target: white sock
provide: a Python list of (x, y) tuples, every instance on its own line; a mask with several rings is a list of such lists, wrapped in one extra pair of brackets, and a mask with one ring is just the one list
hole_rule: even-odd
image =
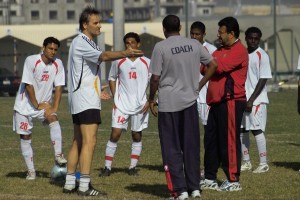
[(105, 167), (106, 167), (111, 170), (111, 169), (113, 158), (116, 152), (117, 147), (117, 143), (111, 142), (110, 139), (107, 143), (106, 147), (105, 158)]
[(243, 132), (245, 133), (241, 133), (240, 136), (241, 140), (242, 156), (243, 161), (250, 161), (250, 157), (249, 152), (250, 145), (249, 136), (249, 132)]
[(256, 141), (259, 155), (260, 163), (261, 164), (266, 164), (267, 162), (267, 154), (266, 145), (266, 141), (265, 136), (263, 131), (261, 134), (255, 136)]
[(133, 142), (132, 144), (131, 159), (130, 167), (129, 168), (137, 167), (135, 166), (137, 165), (142, 149), (142, 142)]
[(56, 122), (53, 122), (49, 124), (50, 130), (50, 135), (54, 150), (55, 156), (58, 155), (60, 155), (62, 152), (62, 140), (61, 129), (60, 125), (58, 121), (54, 121)]
[(90, 179), (90, 175), (88, 174), (81, 174), (80, 178), (79, 189), (80, 191), (84, 192), (88, 190), (89, 188)]
[(75, 188), (75, 186), (76, 182), (75, 184), (76, 178), (75, 173), (71, 173), (73, 174), (67, 174), (66, 177), (65, 188), (67, 188), (71, 190), (71, 189)]
[(28, 170), (33, 171), (35, 171), (34, 167), (33, 158), (33, 150), (31, 144), (31, 139), (29, 140), (25, 140), (21, 139), (20, 141), (21, 151), (24, 159), (27, 166)]

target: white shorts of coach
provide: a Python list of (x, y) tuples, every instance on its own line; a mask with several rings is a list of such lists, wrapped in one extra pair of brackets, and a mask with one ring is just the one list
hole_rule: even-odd
[(203, 125), (207, 125), (207, 121), (209, 112), (210, 106), (209, 106), (205, 103), (201, 103), (198, 101), (197, 100), (197, 104), (199, 116), (200, 120)]
[[(47, 125), (43, 122), (45, 121), (45, 117), (44, 116), (45, 110), (34, 111), (36, 112), (32, 113), (32, 115), (26, 116), (22, 115), (16, 111), (14, 111), (13, 120), (13, 131), (14, 131), (18, 134), (26, 135), (30, 135), (32, 133), (33, 123), (33, 118), (35, 118), (42, 122), (44, 126), (45, 125)], [(56, 115), (56, 113), (51, 114), (54, 115)]]
[(133, 115), (128, 115), (123, 113), (117, 108), (116, 108), (112, 110), (112, 127), (127, 130), (129, 119), (131, 120), (131, 131), (139, 132), (148, 127), (149, 112), (144, 113), (140, 113)]
[(247, 130), (262, 130), (263, 132), (265, 131), (267, 116), (267, 104), (261, 103), (261, 104), (253, 106), (252, 111), (251, 113), (244, 112), (241, 128), (245, 128)]

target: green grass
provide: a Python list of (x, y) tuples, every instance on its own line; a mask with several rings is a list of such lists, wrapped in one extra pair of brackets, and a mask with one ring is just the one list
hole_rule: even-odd
[[(241, 174), (242, 191), (224, 193), (213, 191), (203, 191), (202, 200), (215, 199), (236, 199), (240, 200), (251, 199), (300, 199), (299, 187), (300, 183), (300, 135), (299, 127), (300, 119), (296, 111), (296, 90), (284, 90), (278, 93), (269, 93), (270, 103), (268, 110), (268, 120), (266, 133), (269, 165), (270, 163), (270, 172), (263, 174), (255, 174), (247, 172)], [(105, 146), (110, 134), (110, 126), (112, 101), (102, 103), (102, 124), (97, 135), (98, 139), (91, 172), (92, 180), (94, 186), (106, 192), (108, 199), (117, 200), (126, 199), (167, 199), (169, 195), (166, 185), (162, 164), (156, 119), (151, 116), (149, 126), (143, 133), (143, 150), (138, 167), (139, 177), (131, 177), (127, 175), (131, 146), (131, 136), (129, 132), (123, 134), (118, 144), (118, 148), (113, 164), (112, 176), (103, 178), (98, 177), (99, 169), (103, 167)], [(0, 199), (83, 199), (75, 194), (70, 195), (62, 194), (62, 187), (49, 183), (49, 173), (54, 164), (53, 153), (48, 127), (43, 127), (40, 122), (35, 121), (33, 133), (34, 160), (38, 178), (34, 181), (25, 181), (26, 167), (20, 152), (19, 136), (12, 132), (12, 119), (14, 98), (8, 97), (0, 97), (1, 106), (0, 119), (0, 181)], [(64, 95), (58, 114), (62, 128), (64, 141), (63, 146), (66, 156), (69, 150), (73, 133), (71, 118), (68, 112), (67, 99)], [(254, 137), (251, 135), (251, 157), (255, 168), (259, 162)], [(221, 168), (218, 174), (219, 180), (226, 178)], [(203, 159), (203, 145), (201, 146), (201, 154)], [(203, 130), (200, 135), (203, 136)]]

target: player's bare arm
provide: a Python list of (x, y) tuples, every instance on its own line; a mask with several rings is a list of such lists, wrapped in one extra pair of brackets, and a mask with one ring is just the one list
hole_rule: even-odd
[(106, 89), (110, 86), (107, 84), (101, 87), (101, 100), (108, 100), (112, 97), (111, 96), (107, 91)]
[(55, 89), (53, 104), (52, 103), (51, 107), (45, 109), (45, 115), (44, 113), (45, 118), (46, 118), (52, 114), (57, 112), (61, 99), (62, 94), (63, 90), (63, 86), (56, 86)]
[(111, 61), (116, 60), (121, 58), (130, 57), (140, 57), (144, 55), (144, 53), (140, 50), (129, 48), (123, 51), (105, 51), (99, 55), (99, 61)]
[(27, 84), (25, 86), (26, 92), (32, 105), (36, 108), (34, 109), (40, 110), (44, 109), (48, 107), (50, 106), (46, 104), (48, 103), (42, 103), (38, 102), (35, 96), (35, 93), (33, 85)]
[(150, 92), (148, 100), (151, 112), (156, 118), (157, 116), (157, 112), (155, 108), (156, 103), (154, 99), (155, 97), (156, 92), (158, 89), (159, 82), (160, 78), (161, 77), (153, 74), (152, 75), (150, 79)]
[(116, 86), (116, 82), (117, 81), (109, 80), (109, 84), (110, 90), (112, 94), (113, 98), (114, 98)]
[(206, 71), (203, 78), (201, 79), (199, 83), (199, 87), (198, 90), (200, 91), (202, 88), (209, 80), (213, 75), (215, 72), (218, 66), (218, 65), (215, 59), (214, 59), (208, 63), (206, 67)]
[(142, 113), (146, 113), (148, 110), (150, 106), (149, 100), (148, 102), (147, 100), (142, 110)]
[(260, 94), (266, 84), (266, 83), (268, 79), (259, 79), (259, 80), (256, 86), (254, 91), (251, 96), (247, 102), (245, 112), (251, 112), (252, 110), (253, 104), (255, 100)]

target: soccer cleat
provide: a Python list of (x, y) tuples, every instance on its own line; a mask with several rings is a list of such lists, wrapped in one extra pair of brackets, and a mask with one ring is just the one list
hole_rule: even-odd
[(241, 171), (245, 171), (250, 170), (252, 169), (252, 165), (250, 161), (246, 161), (242, 163), (244, 164), (241, 165)]
[(63, 154), (59, 154), (55, 156), (55, 161), (58, 165), (62, 166), (60, 165), (64, 165), (68, 162), (67, 161), (64, 157)]
[(215, 180), (203, 179), (205, 180), (201, 180), (200, 183), (200, 189), (203, 190), (211, 189), (212, 190), (218, 190), (219, 188), (217, 181)]
[(268, 164), (264, 163), (266, 164), (261, 164), (257, 167), (258, 168), (254, 170), (253, 173), (264, 173), (268, 171), (269, 171), (269, 167)]
[(242, 190), (242, 189), (239, 182), (230, 182), (227, 180), (223, 182), (221, 186), (220, 186), (218, 191), (238, 191)]
[(78, 186), (76, 186), (73, 188), (68, 187), (65, 185), (63, 189), (63, 193), (69, 194), (74, 193), (78, 190)]
[(131, 176), (137, 176), (138, 175), (137, 171), (135, 167), (131, 168), (130, 168), (128, 172), (128, 175)]
[(102, 170), (99, 174), (99, 177), (105, 177), (110, 176), (111, 172), (111, 170), (106, 167), (103, 169)]
[(95, 196), (106, 195), (106, 193), (100, 191), (93, 188), (91, 184), (89, 184), (89, 189), (86, 191), (82, 191), (78, 190), (77, 193), (79, 196)]
[(191, 197), (196, 199), (200, 199), (201, 197), (200, 191), (199, 190), (195, 190), (191, 193)]
[(35, 180), (36, 178), (36, 172), (33, 170), (28, 170), (26, 178), (26, 180)]

